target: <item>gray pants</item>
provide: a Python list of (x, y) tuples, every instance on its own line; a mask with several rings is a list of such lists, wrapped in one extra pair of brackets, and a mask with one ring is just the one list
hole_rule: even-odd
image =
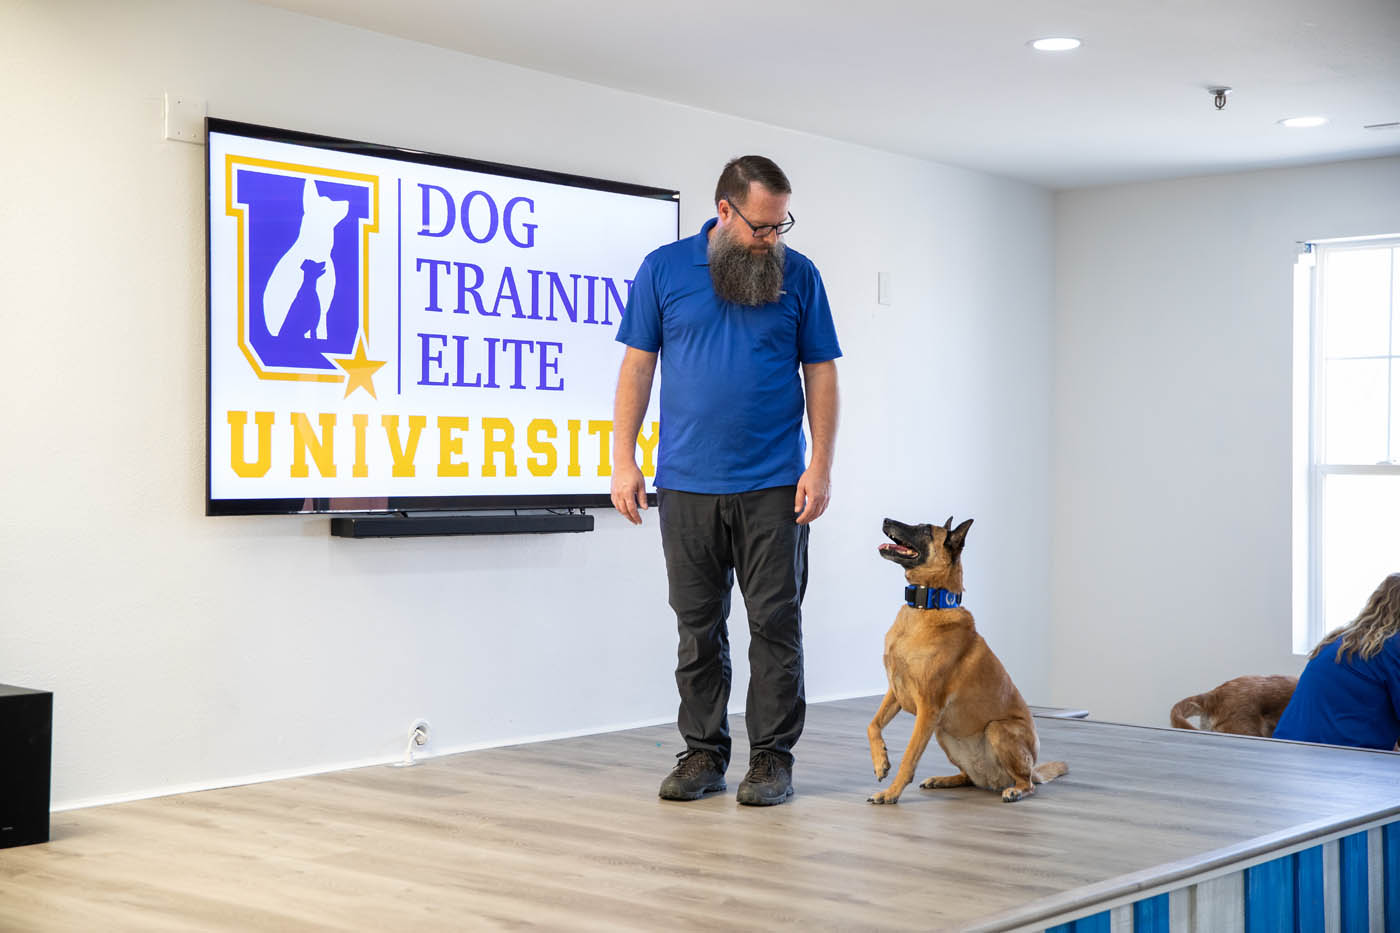
[(745, 719), (751, 749), (772, 751), (792, 765), (792, 749), (804, 728), (805, 710), (800, 604), (806, 589), (808, 526), (795, 524), (794, 485), (742, 493), (713, 495), (658, 489), (659, 521), (669, 583), (669, 601), (678, 619), (679, 641), (676, 680), (680, 696), (678, 727), (689, 749), (714, 751), (727, 766), (731, 750), (727, 711), (732, 676), (727, 625), (736, 570), (750, 625), (750, 674)]

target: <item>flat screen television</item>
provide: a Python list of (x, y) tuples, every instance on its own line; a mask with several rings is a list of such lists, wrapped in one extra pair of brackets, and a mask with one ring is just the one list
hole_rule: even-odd
[[(638, 266), (647, 252), (679, 236), (679, 194), (675, 191), (212, 119), (207, 120), (207, 515), (237, 514), (442, 512), (487, 509), (563, 509), (609, 506), (613, 393), (623, 348), (614, 339)], [(653, 475), (658, 431), (654, 396), (639, 438), (639, 464)]]

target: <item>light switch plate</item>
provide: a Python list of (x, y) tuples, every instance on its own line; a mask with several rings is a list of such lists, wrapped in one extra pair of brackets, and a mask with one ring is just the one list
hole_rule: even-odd
[(164, 96), (164, 138), (198, 144), (204, 143), (204, 124), (206, 113), (206, 101), (185, 95), (178, 95), (166, 92)]

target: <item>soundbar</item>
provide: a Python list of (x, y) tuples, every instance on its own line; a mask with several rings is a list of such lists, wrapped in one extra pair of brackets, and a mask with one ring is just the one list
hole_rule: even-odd
[(571, 533), (586, 532), (594, 530), (594, 516), (580, 513), (502, 513), (466, 515), (412, 515), (337, 517), (331, 518), (330, 529), (333, 536), (356, 538), (457, 535)]

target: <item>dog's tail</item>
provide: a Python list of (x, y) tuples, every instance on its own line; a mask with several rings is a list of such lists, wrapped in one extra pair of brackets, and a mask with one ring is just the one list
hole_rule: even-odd
[(1032, 778), (1034, 783), (1042, 784), (1068, 773), (1068, 765), (1063, 761), (1053, 761), (1040, 764), (1033, 769)]
[(1174, 705), (1170, 711), (1170, 723), (1172, 727), (1177, 728), (1195, 730), (1195, 726), (1191, 723), (1187, 717), (1194, 716), (1203, 716), (1204, 713), (1199, 704), (1200, 696), (1196, 695), (1182, 699)]

